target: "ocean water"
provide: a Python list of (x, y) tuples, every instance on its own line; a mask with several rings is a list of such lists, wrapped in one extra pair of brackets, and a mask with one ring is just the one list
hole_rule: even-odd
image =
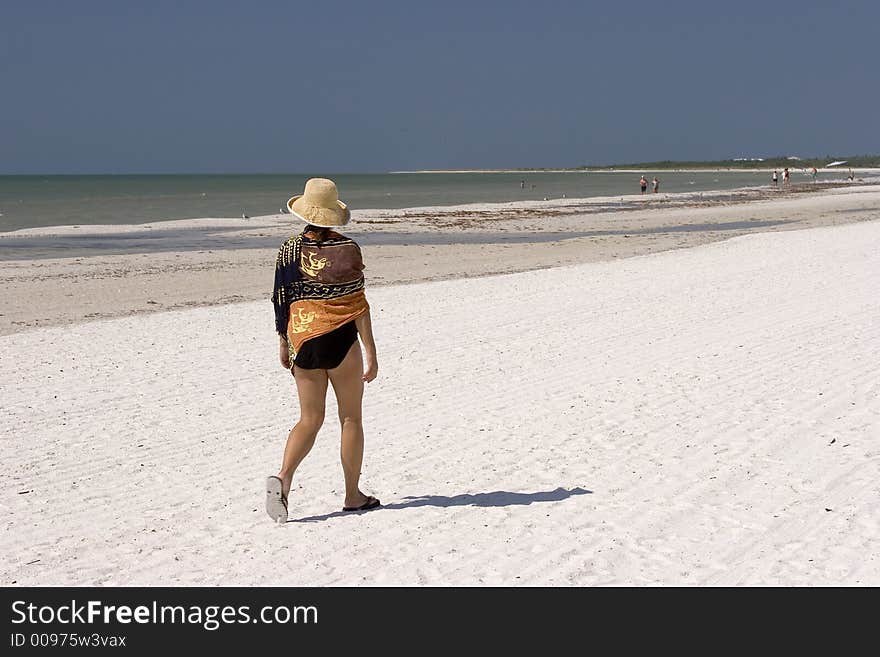
[[(313, 175), (329, 177), (336, 181), (342, 199), (353, 209), (393, 209), (426, 206), (443, 206), (473, 203), (609, 196), (639, 193), (639, 172), (553, 172), (469, 173), (314, 174), (262, 175), (184, 175), (0, 176), (0, 232), (43, 226), (105, 224), (136, 224), (155, 221), (207, 217), (257, 216), (278, 213), (289, 197), (301, 192), (306, 180)], [(657, 172), (661, 192), (708, 191), (769, 185), (769, 174), (765, 172), (670, 172)], [(836, 174), (820, 174), (819, 180), (843, 180), (846, 171)], [(803, 182), (810, 179), (797, 170), (792, 176), (792, 182)], [(655, 172), (644, 171), (650, 182)]]

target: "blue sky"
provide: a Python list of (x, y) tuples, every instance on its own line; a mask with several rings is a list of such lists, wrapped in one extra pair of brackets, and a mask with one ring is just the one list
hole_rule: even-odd
[(3, 0), (0, 13), (0, 173), (361, 172), (430, 168), (568, 166), (662, 159), (706, 159), (783, 154), (842, 155), (880, 152), (880, 55), (878, 49), (880, 2), (607, 2), (383, 2), (164, 2)]

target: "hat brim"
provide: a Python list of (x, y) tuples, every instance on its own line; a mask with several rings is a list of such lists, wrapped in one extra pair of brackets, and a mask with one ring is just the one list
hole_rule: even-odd
[(303, 195), (297, 195), (288, 200), (287, 205), (288, 211), (302, 221), (318, 227), (332, 228), (347, 225), (350, 220), (350, 211), (345, 203), (336, 200), (336, 207), (331, 208), (312, 205), (304, 202)]

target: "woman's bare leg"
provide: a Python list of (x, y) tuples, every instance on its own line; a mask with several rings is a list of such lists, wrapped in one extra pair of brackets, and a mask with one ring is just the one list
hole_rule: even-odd
[(360, 343), (356, 340), (343, 361), (338, 367), (327, 371), (337, 399), (341, 428), (341, 458), (345, 481), (346, 492), (344, 506), (349, 507), (361, 506), (368, 498), (358, 488), (363, 458), (364, 438), (362, 423), (363, 365)]
[(294, 472), (313, 446), (324, 419), (326, 395), (328, 383), (327, 371), (322, 369), (308, 370), (294, 367), (294, 373), (300, 405), (300, 418), (289, 434), (284, 453), (282, 466), (278, 476), (282, 482), (282, 491), (285, 497), (288, 495)]

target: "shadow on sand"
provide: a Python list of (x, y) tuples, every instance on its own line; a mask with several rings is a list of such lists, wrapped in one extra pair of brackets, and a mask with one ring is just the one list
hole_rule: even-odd
[[(430, 495), (422, 496), (410, 496), (402, 498), (404, 501), (387, 504), (370, 512), (405, 509), (409, 508), (429, 506), (444, 508), (462, 506), (493, 507), (520, 506), (541, 502), (558, 502), (577, 495), (591, 494), (592, 491), (578, 487), (570, 489), (560, 487), (552, 491), (529, 493), (517, 493), (505, 491), (449, 496)], [(359, 513), (338, 511), (328, 514), (288, 520), (289, 523), (304, 522), (318, 522), (342, 516), (356, 515)]]

